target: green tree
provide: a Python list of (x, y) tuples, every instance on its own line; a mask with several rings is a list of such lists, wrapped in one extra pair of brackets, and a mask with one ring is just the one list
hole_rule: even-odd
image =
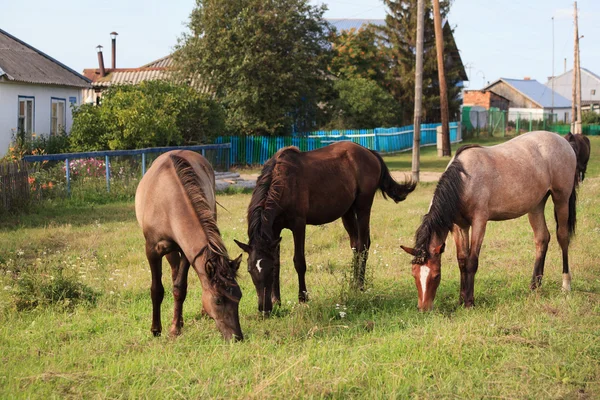
[(344, 30), (338, 33), (334, 32), (331, 37), (333, 51), (333, 55), (329, 68), (329, 72), (336, 77), (343, 79), (365, 78), (370, 79), (375, 81), (384, 87), (386, 74), (389, 69), (385, 52), (377, 45), (378, 38), (374, 26), (368, 26), (358, 30), (354, 29)]
[(189, 25), (191, 33), (183, 35), (176, 49), (174, 57), (180, 79), (192, 77), (205, 83), (213, 91), (215, 98), (223, 104), (226, 110), (228, 127), (235, 133), (263, 135), (279, 135), (289, 133), (294, 123), (301, 131), (312, 128), (322, 88), (328, 83), (325, 74), (328, 56), (327, 24), (323, 17), (326, 6), (311, 6), (308, 0), (197, 0), (197, 4), (191, 15)]
[(600, 114), (594, 111), (587, 110), (582, 112), (582, 123), (585, 124), (600, 124)]
[(337, 80), (333, 86), (339, 97), (332, 102), (333, 106), (333, 119), (326, 129), (369, 129), (397, 125), (399, 121), (400, 112), (398, 104), (391, 94), (382, 88), (374, 81), (369, 79), (357, 77), (357, 78), (346, 80)]
[[(382, 41), (381, 49), (387, 53), (390, 67), (387, 79), (388, 88), (395, 98), (403, 107), (403, 123), (412, 123), (414, 104), (416, 49), (416, 26), (417, 0), (383, 0), (390, 11), (386, 18), (386, 25), (380, 28), (380, 37)], [(433, 17), (431, 2), (427, 1), (425, 8), (424, 48), (423, 95), (423, 121), (440, 121), (440, 113), (439, 82), (438, 78)], [(460, 103), (457, 97), (461, 89), (456, 85), (461, 79), (459, 74), (461, 66), (453, 62), (450, 55), (458, 51), (450, 36), (445, 34), (444, 39), (446, 74), (446, 79), (448, 87), (449, 109), (450, 116), (458, 114)], [(442, 19), (447, 16), (449, 9), (449, 1), (440, 3)]]
[(130, 149), (148, 147), (206, 143), (224, 131), (224, 112), (218, 104), (188, 86), (175, 84), (163, 81), (148, 81), (135, 85), (126, 85), (109, 88), (103, 95), (101, 105), (83, 105), (74, 111), (74, 118), (70, 138), (73, 150), (78, 151), (116, 149)]

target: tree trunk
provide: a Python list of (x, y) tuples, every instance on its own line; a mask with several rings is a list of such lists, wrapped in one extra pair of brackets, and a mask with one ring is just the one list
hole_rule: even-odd
[(413, 150), (412, 157), (412, 180), (415, 182), (419, 182), (420, 161), (420, 131), (422, 107), (422, 90), (423, 68), (423, 49), (424, 27), (424, 0), (418, 0), (417, 9), (417, 30), (416, 53), (415, 91), (414, 118)]
[(448, 93), (445, 74), (444, 57), (444, 48), (443, 33), (439, 0), (433, 0), (433, 10), (435, 34), (437, 59), (438, 72), (440, 96), (440, 104), (442, 131), (442, 156), (451, 156), (449, 124), (449, 118)]

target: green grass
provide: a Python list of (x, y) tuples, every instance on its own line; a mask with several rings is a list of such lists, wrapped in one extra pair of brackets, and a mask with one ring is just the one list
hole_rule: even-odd
[[(534, 293), (528, 290), (534, 255), (532, 233), (526, 218), (489, 224), (476, 277), (475, 309), (466, 310), (458, 306), (459, 276), (452, 239), (448, 241), (441, 283), (433, 313), (418, 313), (416, 290), (410, 271), (410, 258), (398, 246), (412, 243), (414, 232), (432, 197), (434, 184), (422, 185), (402, 203), (396, 204), (377, 195), (372, 214), (372, 245), (368, 265), (369, 288), (363, 293), (350, 291), (351, 253), (342, 222), (307, 229), (306, 251), (308, 265), (307, 282), (311, 300), (307, 305), (297, 304), (297, 277), (292, 263), (293, 249), (290, 232), (284, 230), (282, 246), (282, 306), (266, 321), (258, 315), (254, 287), (243, 265), (239, 280), (244, 296), (240, 304), (241, 323), (246, 339), (243, 343), (224, 343), (211, 320), (201, 317), (200, 284), (193, 275), (184, 309), (185, 328), (179, 338), (151, 336), (150, 272), (144, 255), (142, 234), (135, 220), (133, 201), (95, 206), (58, 202), (46, 204), (27, 215), (4, 218), (0, 223), (0, 398), (410, 398), (600, 398), (600, 140), (592, 137), (592, 155), (586, 180), (579, 189), (577, 234), (570, 248), (574, 290), (568, 294), (561, 293), (561, 257), (555, 238), (551, 204), (547, 208), (547, 220), (553, 239), (547, 257), (543, 287)], [(39, 301), (36, 308), (17, 311), (17, 300), (25, 295), (37, 296), (36, 292), (19, 292), (24, 277), (36, 277), (38, 285), (56, 283), (58, 273), (99, 295), (92, 301)], [(246, 240), (245, 212), (251, 195), (245, 192), (218, 196), (218, 201), (230, 211), (219, 210), (219, 226), (232, 257), (240, 254), (232, 239)], [(173, 315), (170, 276), (164, 261), (165, 298), (162, 319), (165, 332)], [(443, 171), (448, 160), (438, 161), (432, 149), (423, 150), (422, 170)], [(394, 169), (410, 169), (410, 152), (385, 158)]]

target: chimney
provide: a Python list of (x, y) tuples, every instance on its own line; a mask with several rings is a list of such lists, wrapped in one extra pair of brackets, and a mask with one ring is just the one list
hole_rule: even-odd
[(116, 38), (118, 34), (117, 32), (111, 32), (110, 34), (112, 41), (112, 65), (111, 67), (113, 70), (116, 69)]
[(567, 69), (567, 60), (568, 59), (564, 58), (564, 73), (566, 73)]
[(528, 81), (532, 79), (528, 76), (527, 76), (523, 78), (525, 79), (524, 80)]
[(98, 59), (100, 72), (100, 77), (104, 77), (106, 74), (105, 68), (104, 65), (102, 50), (103, 46), (99, 45), (95, 48), (97, 48), (98, 55)]

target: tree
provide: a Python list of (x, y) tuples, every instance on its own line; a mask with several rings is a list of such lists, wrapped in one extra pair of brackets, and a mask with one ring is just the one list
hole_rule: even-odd
[[(396, 100), (403, 105), (403, 123), (411, 123), (413, 118), (415, 83), (417, 0), (383, 0), (390, 11), (386, 18), (386, 25), (380, 28), (380, 37), (384, 44), (381, 48), (387, 52), (390, 65), (388, 80), (390, 90)], [(431, 4), (427, 1), (425, 5), (424, 38), (423, 107), (422, 117), (424, 121), (440, 121), (440, 103), (434, 28)], [(451, 115), (457, 114), (460, 104), (457, 97), (461, 89), (456, 85), (460, 80), (458, 64), (449, 62), (449, 54), (456, 50), (450, 40), (449, 35), (444, 36), (444, 47), (448, 50), (445, 55), (446, 71), (446, 78), (448, 86), (449, 110)], [(440, 4), (442, 19), (447, 15), (449, 8), (448, 1)]]
[(184, 34), (176, 48), (174, 57), (180, 79), (191, 77), (206, 83), (226, 109), (228, 127), (237, 133), (263, 135), (279, 135), (289, 133), (294, 124), (301, 130), (309, 130), (314, 122), (321, 88), (327, 85), (326, 69), (330, 47), (327, 38), (327, 24), (323, 17), (326, 6), (311, 6), (307, 0), (197, 0), (197, 4), (191, 15), (189, 25), (191, 33)]
[(399, 106), (391, 94), (379, 86), (374, 80), (358, 77), (353, 79), (335, 81), (334, 88), (337, 94), (337, 98), (332, 101), (334, 118), (327, 129), (369, 129), (380, 127), (392, 126), (398, 124)]
[(332, 41), (333, 53), (329, 68), (329, 72), (336, 77), (342, 79), (348, 79), (363, 78), (370, 79), (385, 87), (385, 77), (389, 68), (384, 51), (379, 48), (377, 44), (377, 34), (374, 26), (367, 26), (366, 28), (346, 30), (332, 33), (331, 40)]

